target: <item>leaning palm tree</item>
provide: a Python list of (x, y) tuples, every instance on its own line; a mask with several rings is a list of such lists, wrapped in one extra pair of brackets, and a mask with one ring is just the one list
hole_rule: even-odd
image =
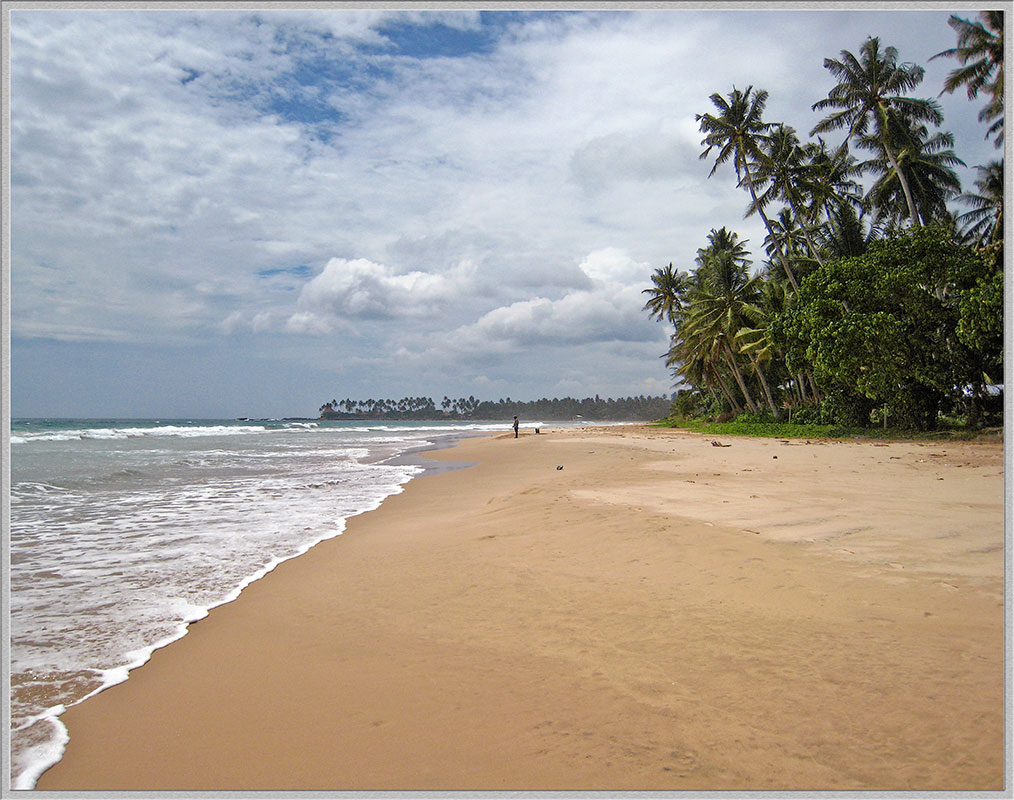
[(918, 86), (924, 76), (923, 68), (913, 64), (898, 64), (896, 48), (888, 47), (881, 50), (878, 37), (870, 37), (861, 46), (858, 58), (849, 51), (841, 51), (841, 60), (826, 58), (823, 65), (840, 82), (829, 91), (827, 98), (812, 105), (813, 110), (835, 109), (814, 127), (811, 134), (847, 127), (847, 140), (859, 139), (868, 143), (870, 138), (864, 138), (870, 131), (882, 150), (890, 167), (897, 172), (900, 186), (908, 207), (909, 219), (918, 226), (918, 216), (911, 190), (904, 175), (900, 173), (896, 152), (891, 142), (891, 131), (897, 124), (898, 117), (903, 114), (913, 121), (939, 124), (943, 117), (936, 101), (908, 97), (902, 94)]
[[(784, 124), (773, 125), (770, 135), (762, 145), (762, 157), (756, 165), (756, 172), (765, 183), (765, 189), (748, 210), (747, 217), (773, 201), (788, 203), (792, 218), (796, 220), (811, 257), (821, 262), (811, 240), (809, 227), (806, 223), (812, 219), (814, 206), (808, 203), (807, 192), (808, 165), (805, 151), (792, 127)], [(773, 231), (769, 231), (769, 240), (777, 241)], [(790, 251), (782, 250), (788, 259)], [(776, 254), (777, 250), (768, 253)]]
[(994, 144), (998, 149), (1003, 143), (1004, 90), (1003, 67), (1003, 12), (998, 10), (979, 12), (979, 22), (974, 23), (954, 15), (950, 16), (948, 23), (958, 34), (958, 46), (937, 54), (930, 60), (945, 56), (957, 58), (962, 66), (954, 70), (947, 76), (942, 93), (952, 93), (961, 86), (965, 86), (968, 98), (974, 100), (982, 89), (990, 95), (987, 104), (980, 112), (979, 121), (984, 122), (995, 120), (987, 131), (986, 139), (995, 136)]
[[(695, 118), (704, 137), (701, 143), (707, 147), (700, 155), (701, 160), (709, 157), (714, 149), (718, 151), (709, 177), (715, 173), (719, 165), (731, 159), (740, 185), (747, 187), (754, 205), (758, 205), (758, 195), (754, 172), (750, 165), (762, 158), (761, 144), (766, 138), (771, 125), (763, 121), (762, 117), (768, 94), (762, 90), (754, 91), (752, 85), (744, 92), (734, 88), (727, 98), (715, 92), (709, 98), (718, 111), (718, 115), (698, 114)], [(794, 287), (798, 284), (786, 260), (782, 258), (783, 266)], [(759, 214), (770, 234), (771, 228), (763, 209), (758, 207)]]
[(776, 420), (780, 420), (781, 415), (769, 382), (766, 377), (762, 368), (762, 364), (770, 364), (774, 357), (774, 348), (767, 334), (769, 321), (765, 319), (758, 319), (753, 322), (754, 327), (741, 327), (733, 339), (740, 353), (747, 355), (752, 365), (773, 416)]
[(737, 358), (739, 353), (734, 341), (735, 334), (750, 316), (761, 313), (754, 305), (759, 296), (759, 276), (749, 277), (747, 265), (736, 259), (729, 250), (707, 255), (698, 273), (698, 283), (691, 294), (691, 303), (681, 326), (680, 335), (685, 338), (711, 344), (717, 358), (724, 359), (743, 395), (747, 408), (755, 412), (757, 408), (742, 373)]
[(703, 337), (690, 335), (674, 336), (666, 359), (666, 365), (673, 368), (673, 374), (677, 381), (698, 388), (706, 388), (714, 394), (716, 385), (732, 411), (737, 414), (742, 412), (743, 408), (723, 376), (719, 356), (713, 339), (707, 340)]
[(671, 262), (667, 267), (657, 268), (651, 276), (652, 287), (642, 290), (642, 294), (648, 294), (649, 298), (643, 307), (653, 319), (664, 320), (676, 326), (679, 314), (682, 310), (687, 292), (691, 284), (688, 273), (677, 271)]
[(979, 192), (963, 194), (958, 198), (973, 209), (958, 216), (957, 221), (962, 228), (962, 239), (980, 246), (984, 246), (1003, 238), (1004, 184), (1004, 159), (976, 166), (979, 176), (974, 183)]
[(890, 142), (896, 154), (897, 169), (889, 166), (880, 139), (871, 135), (862, 138), (863, 145), (876, 153), (875, 157), (863, 163), (863, 169), (881, 174), (868, 191), (866, 197), (867, 205), (875, 211), (877, 219), (888, 219), (900, 223), (906, 216), (906, 199), (901, 190), (902, 177), (909, 187), (919, 223), (949, 218), (947, 201), (957, 197), (961, 190), (959, 178), (953, 167), (966, 165), (953, 151), (953, 134), (941, 132), (930, 135), (926, 128), (901, 115), (889, 134)]

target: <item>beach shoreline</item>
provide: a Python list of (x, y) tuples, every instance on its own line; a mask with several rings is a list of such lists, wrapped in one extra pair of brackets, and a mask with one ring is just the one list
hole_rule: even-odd
[(468, 468), (427, 472), (371, 511), (349, 519), (345, 532), (276, 567), (120, 683), (63, 714), (71, 736), (63, 760), (40, 777), (39, 790), (812, 790), (999, 790), (1004, 782), (1003, 450), (996, 443), (891, 443), (726, 439), (716, 448), (706, 436), (659, 428), (624, 426), (461, 438), (453, 448), (425, 452), (422, 458)]

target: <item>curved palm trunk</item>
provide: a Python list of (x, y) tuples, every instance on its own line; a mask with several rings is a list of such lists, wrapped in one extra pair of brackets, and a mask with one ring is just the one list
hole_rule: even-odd
[(780, 421), (781, 417), (780, 412), (776, 405), (769, 385), (760, 367), (758, 359), (751, 353), (750, 358), (756, 374), (760, 382), (768, 404), (776, 421)]
[(718, 382), (722, 392), (728, 401), (733, 411), (738, 414), (743, 410), (741, 405), (738, 403), (733, 394), (729, 389), (718, 370), (713, 370), (713, 373)]
[(801, 373), (795, 377), (795, 383), (800, 396), (800, 400), (805, 405), (808, 401), (805, 379), (802, 373)]
[(730, 366), (743, 395), (748, 411), (757, 412), (758, 408), (747, 387), (735, 359), (735, 355), (727, 345), (721, 348)]
[[(824, 262), (820, 257), (810, 237), (809, 231), (806, 226), (801, 224), (803, 235), (811, 255), (818, 264), (823, 267)], [(794, 202), (790, 196), (789, 201), (790, 207), (797, 220), (801, 220), (806, 219), (799, 215)]]
[(757, 209), (773, 242), (776, 242), (776, 252), (781, 263), (795, 291), (799, 289), (799, 285), (794, 274), (789, 266), (788, 262), (782, 251), (778, 238), (775, 236), (770, 222), (759, 203), (757, 197), (751, 174), (748, 167), (744, 163), (743, 170), (746, 177), (749, 191), (754, 205)]
[(887, 129), (888, 123), (886, 111), (882, 106), (878, 106), (880, 123), (879, 128), (883, 147), (889, 162), (898, 176), (899, 182), (902, 188), (913, 224), (918, 227), (922, 227), (922, 221), (916, 210), (910, 188), (906, 179), (889, 144), (887, 137)]
[(809, 381), (811, 386), (812, 392), (816, 400), (820, 401), (823, 397), (818, 388), (813, 377), (812, 372), (806, 371), (804, 374)]

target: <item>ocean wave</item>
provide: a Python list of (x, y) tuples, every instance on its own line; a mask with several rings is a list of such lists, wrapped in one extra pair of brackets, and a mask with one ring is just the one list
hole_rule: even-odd
[[(335, 436), (327, 425), (316, 432), (289, 429), (288, 436), (219, 441), (151, 439), (131, 445), (90, 446), (85, 443), (32, 450), (30, 445), (19, 455), (26, 476), (15, 484), (14, 538), (19, 562), (11, 583), (19, 621), (34, 621), (18, 639), (12, 659), (17, 670), (39, 669), (50, 675), (49, 663), (58, 650), (58, 669), (88, 671), (96, 686), (79, 691), (72, 686), (42, 706), (35, 691), (12, 692), (12, 705), (20, 724), (14, 737), (12, 779), (16, 789), (33, 789), (38, 776), (61, 757), (68, 738), (60, 717), (64, 709), (124, 679), (156, 650), (185, 634), (188, 625), (216, 606), (233, 600), (244, 588), (283, 562), (344, 531), (347, 518), (372, 510), (424, 469), (420, 466), (375, 464), (369, 459), (412, 447), (419, 434), (396, 439), (394, 434)], [(174, 425), (109, 426), (106, 438), (215, 435), (254, 432), (276, 433), (285, 429), (211, 423), (189, 427)], [(30, 431), (27, 436), (75, 438), (99, 426), (70, 424), (61, 430)], [(208, 474), (180, 467), (207, 464)], [(20, 722), (32, 718), (30, 731)], [(392, 438), (392, 446), (375, 440)]]
[(22, 444), (34, 442), (98, 440), (118, 440), (147, 437), (175, 437), (192, 438), (206, 436), (238, 435), (269, 432), (273, 429), (257, 426), (229, 426), (225, 425), (207, 426), (167, 426), (118, 428), (90, 428), (53, 431), (25, 432), (10, 435), (10, 444)]

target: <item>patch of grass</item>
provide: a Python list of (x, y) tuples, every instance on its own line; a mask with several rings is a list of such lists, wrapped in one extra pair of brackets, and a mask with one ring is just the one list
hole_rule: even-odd
[(838, 439), (889, 440), (895, 441), (914, 440), (1002, 440), (1002, 429), (985, 431), (963, 428), (949, 428), (926, 432), (912, 430), (871, 428), (851, 428), (837, 425), (799, 424), (772, 422), (746, 422), (732, 421), (719, 423), (701, 420), (670, 417), (653, 423), (661, 427), (667, 427), (714, 435), (747, 436), (775, 438)]
[(697, 419), (684, 419), (668, 418), (657, 423), (663, 427), (677, 428), (695, 432), (719, 435), (733, 435), (781, 438), (843, 438), (849, 435), (849, 431), (841, 426), (832, 425), (776, 423), (772, 422), (710, 422)]

